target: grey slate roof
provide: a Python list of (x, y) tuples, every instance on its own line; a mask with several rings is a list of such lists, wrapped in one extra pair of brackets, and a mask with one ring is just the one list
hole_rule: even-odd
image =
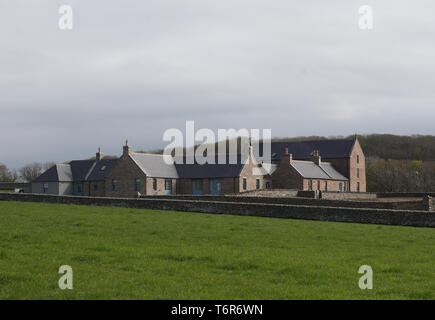
[(75, 181), (85, 181), (87, 176), (92, 168), (96, 161), (94, 160), (75, 160), (68, 163), (71, 167), (72, 174), (74, 182)]
[(108, 173), (118, 161), (119, 159), (117, 158), (115, 159), (103, 159), (99, 161), (96, 162), (95, 166), (90, 173), (87, 178), (87, 181), (105, 181), (106, 177)]
[(324, 163), (322, 162), (320, 166), (315, 163), (311, 161), (305, 161), (295, 160), (290, 164), (305, 178), (313, 179), (336, 180), (349, 180), (342, 175), (337, 171), (336, 171), (330, 163)]
[(134, 160), (139, 167), (146, 175), (150, 177), (165, 178), (178, 178), (178, 174), (176, 169), (174, 165), (167, 165), (163, 159), (163, 155), (157, 154), (134, 153), (130, 153), (131, 158)]
[[(215, 154), (215, 163), (213, 164), (210, 163), (200, 164), (193, 157), (193, 164), (187, 163), (188, 159), (192, 159), (191, 157), (175, 158), (175, 167), (177, 171), (180, 178), (190, 178), (194, 179), (205, 178), (215, 178), (238, 177), (240, 174), (246, 162), (247, 158), (243, 157), (239, 154), (235, 155), (236, 156), (236, 160), (234, 164), (230, 164), (230, 155)], [(224, 162), (227, 164), (219, 164), (219, 162)]]
[(289, 151), (293, 156), (293, 158), (302, 160), (311, 158), (311, 155), (314, 150), (319, 150), (320, 155), (324, 158), (346, 158), (350, 156), (355, 140), (356, 139), (337, 139), (333, 140), (302, 141), (282, 142), (272, 142), (271, 145), (272, 160), (279, 160), (285, 151), (287, 147)]
[[(57, 164), (50, 168), (32, 182), (72, 182), (95, 181), (99, 181), (104, 180), (108, 172), (119, 159), (104, 159), (100, 161), (90, 160), (74, 160), (67, 164)], [(101, 170), (103, 166), (105, 166), (105, 170)]]
[(50, 168), (34, 180), (32, 181), (35, 182), (72, 182), (73, 180), (73, 176), (71, 168), (72, 167), (68, 164), (56, 164)]
[(325, 162), (321, 162), (321, 166), (324, 171), (333, 179), (338, 180), (348, 180), (348, 179), (335, 169), (331, 163)]

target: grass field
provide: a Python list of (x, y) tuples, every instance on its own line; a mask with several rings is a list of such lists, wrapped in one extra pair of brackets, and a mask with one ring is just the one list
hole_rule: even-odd
[[(323, 222), (144, 210), (109, 207), (95, 207), (34, 203), (0, 202), (0, 299), (270, 299), (435, 299), (435, 229)], [(374, 276), (374, 290), (361, 290), (358, 286), (358, 268), (365, 264), (372, 266)], [(74, 290), (59, 290), (58, 285), (60, 265), (70, 265), (74, 273)]]
[(14, 192), (14, 190), (0, 190), (0, 193), (9, 193)]

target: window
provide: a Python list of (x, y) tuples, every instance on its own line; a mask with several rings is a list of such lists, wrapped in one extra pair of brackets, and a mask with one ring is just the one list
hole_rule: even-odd
[(165, 190), (171, 190), (172, 188), (172, 183), (171, 179), (166, 179), (165, 182)]
[(324, 190), (327, 191), (328, 189), (328, 185), (326, 180), (324, 183)]
[(257, 178), (256, 181), (256, 189), (260, 189), (260, 179)]
[(48, 183), (44, 183), (43, 186), (43, 193), (48, 193)]
[(247, 189), (247, 179), (245, 178), (244, 177), (242, 181), (243, 183), (243, 188), (242, 186), (243, 190), (245, 190)]
[(78, 194), (82, 194), (83, 190), (83, 185), (82, 184), (78, 184), (77, 187), (77, 192)]
[(97, 191), (98, 189), (98, 184), (95, 184), (94, 187), (94, 191)]
[(361, 183), (357, 182), (357, 192), (360, 192), (360, 184)]
[(317, 185), (317, 190), (320, 190), (321, 185), (320, 180), (318, 180)]
[(153, 178), (153, 190), (157, 190), (157, 179), (155, 178)]
[(268, 180), (265, 184), (265, 188), (268, 189), (270, 189), (270, 183)]
[(139, 192), (141, 189), (141, 184), (140, 179), (135, 179), (135, 191)]
[(117, 192), (118, 190), (118, 180), (114, 179), (112, 181), (112, 191)]
[(361, 177), (360, 176), (360, 172), (358, 167), (357, 169), (357, 178)]
[(193, 187), (193, 193), (196, 194), (202, 194), (203, 190), (203, 180), (201, 179), (196, 179), (192, 181)]
[(359, 155), (356, 155), (356, 163), (359, 164)]
[(346, 188), (346, 183), (343, 183), (343, 191), (346, 192), (347, 186)]
[(342, 192), (343, 190), (343, 185), (341, 181), (339, 184), (339, 191)]
[(313, 189), (313, 181), (311, 180), (309, 180), (309, 184), (308, 187), (311, 192)]

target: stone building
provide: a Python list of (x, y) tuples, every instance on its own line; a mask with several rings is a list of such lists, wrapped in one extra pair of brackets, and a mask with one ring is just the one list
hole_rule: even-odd
[(139, 194), (144, 195), (172, 195), (176, 194), (176, 183), (178, 175), (174, 165), (169, 165), (164, 162), (162, 155), (158, 154), (135, 153), (131, 151), (131, 147), (127, 143), (123, 148), (123, 154), (107, 175), (105, 186), (105, 192), (107, 197), (135, 197)]
[[(347, 192), (366, 192), (365, 156), (357, 139), (329, 140), (293, 142), (275, 142), (271, 144), (271, 162), (258, 162), (251, 146), (245, 158), (240, 155), (215, 155), (215, 162), (200, 164), (194, 160), (190, 162), (185, 157), (178, 159), (172, 164), (166, 164), (162, 155), (132, 152), (127, 141), (120, 159), (105, 159), (99, 148), (95, 160), (78, 160), (63, 164), (57, 164), (45, 172), (32, 183), (32, 192), (65, 195), (113, 197), (136, 197), (140, 195), (169, 195), (184, 194), (213, 195), (230, 194), (263, 189), (287, 189)], [(235, 156), (236, 163), (229, 162), (230, 156)], [(226, 157), (223, 163), (221, 157)]]
[(317, 140), (311, 141), (273, 142), (271, 145), (272, 163), (279, 164), (281, 156), (285, 154), (286, 148), (289, 154), (292, 154), (293, 160), (300, 160), (311, 161), (312, 157), (313, 151), (317, 150), (324, 161), (330, 163), (332, 167), (348, 179), (348, 187), (345, 191), (354, 192), (366, 192), (366, 172), (365, 157), (363, 151), (357, 138), (352, 139)]
[(273, 188), (282, 189), (288, 189), (307, 190), (332, 191), (343, 192), (349, 190), (349, 179), (344, 176), (336, 170), (331, 163), (323, 162), (318, 150), (314, 150), (312, 154), (312, 160), (308, 161), (304, 160), (294, 160), (293, 155), (289, 153), (286, 147), (285, 152), (281, 157), (279, 165), (278, 166), (271, 176)]
[(231, 155), (225, 155), (215, 154), (213, 163), (198, 164), (196, 160), (192, 160), (190, 165), (184, 157), (181, 164), (176, 162), (181, 159), (175, 159), (175, 166), (179, 176), (177, 183), (177, 190), (179, 194), (194, 194), (201, 195), (206, 194), (215, 195), (230, 194), (254, 190), (267, 189), (271, 187), (271, 179), (267, 170), (260, 164), (256, 160), (250, 147), (247, 156), (239, 154), (234, 154), (235, 163), (232, 164), (230, 160)]
[(105, 188), (106, 174), (119, 159), (104, 159), (100, 149), (99, 149), (95, 160), (75, 160), (68, 163), (57, 164), (50, 168), (33, 181), (32, 180), (31, 187), (32, 193), (39, 193), (63, 195), (92, 196), (105, 196)]

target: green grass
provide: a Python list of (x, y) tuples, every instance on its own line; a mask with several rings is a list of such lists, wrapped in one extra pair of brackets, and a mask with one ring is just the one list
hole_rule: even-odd
[[(9, 202), (0, 201), (0, 299), (7, 299), (403, 299), (435, 299), (435, 229), (323, 222), (145, 210), (110, 207), (99, 207)], [(372, 265), (374, 275), (374, 290), (361, 290), (358, 286), (358, 268), (364, 264)], [(59, 267), (66, 264), (74, 269), (74, 290), (62, 290), (58, 289)]]
[(9, 193), (14, 192), (14, 190), (0, 190), (0, 193)]

